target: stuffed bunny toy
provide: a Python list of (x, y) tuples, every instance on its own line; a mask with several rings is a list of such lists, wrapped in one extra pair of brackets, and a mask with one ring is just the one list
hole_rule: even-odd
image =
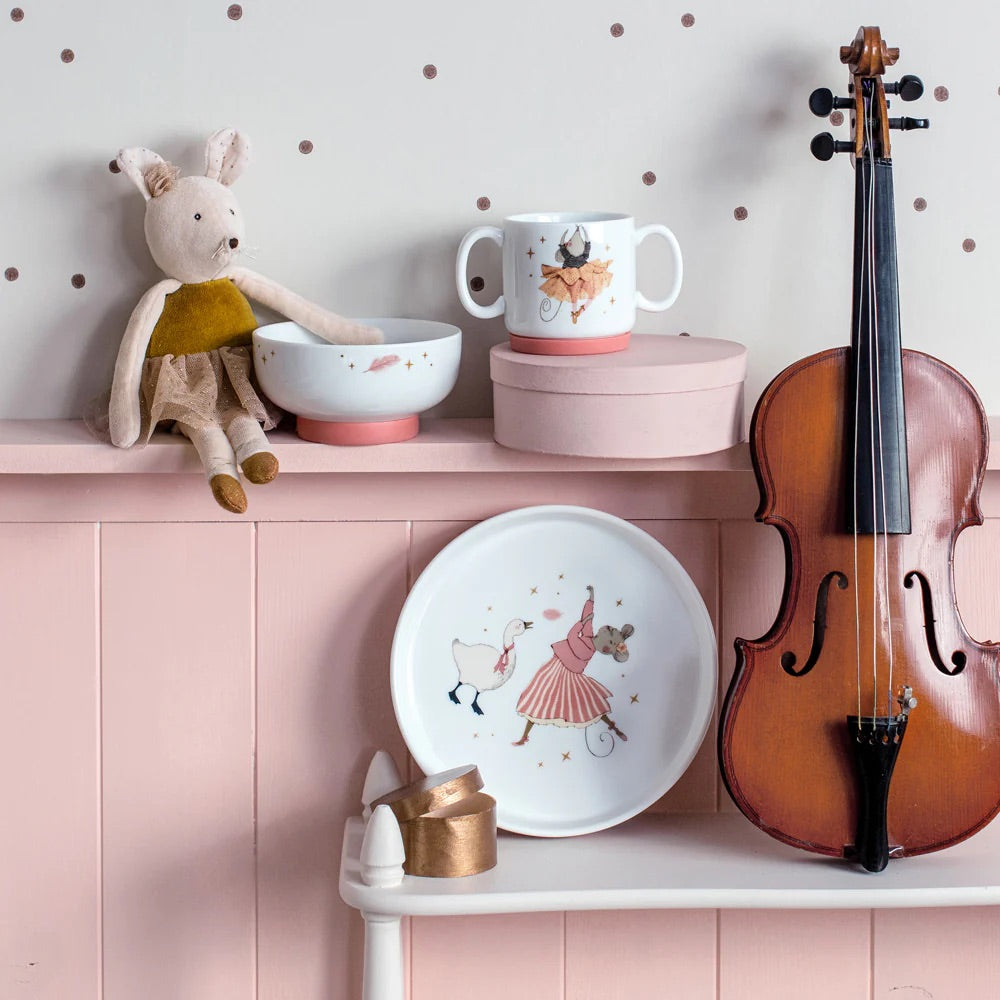
[(262, 484), (274, 480), (279, 466), (263, 431), (274, 427), (282, 414), (261, 394), (254, 379), (251, 335), (257, 325), (248, 298), (263, 304), (334, 344), (380, 343), (381, 332), (330, 313), (271, 280), (233, 263), (244, 245), (244, 218), (231, 187), (248, 165), (247, 137), (231, 128), (218, 131), (207, 140), (205, 176), (180, 176), (180, 170), (145, 147), (122, 149), (116, 159), (121, 171), (134, 183), (146, 201), (144, 232), (154, 261), (168, 277), (145, 292), (131, 315), (116, 360), (108, 416), (110, 439), (121, 449), (148, 439), (160, 421), (172, 421), (175, 429), (193, 441), (217, 502), (227, 510), (242, 514), (248, 505), (237, 467), (251, 483)]

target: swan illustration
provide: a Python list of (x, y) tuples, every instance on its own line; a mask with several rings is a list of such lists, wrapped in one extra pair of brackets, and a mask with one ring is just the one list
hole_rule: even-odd
[(478, 703), (481, 692), (495, 690), (508, 681), (514, 672), (516, 661), (514, 640), (532, 626), (533, 622), (520, 619), (511, 619), (504, 630), (501, 650), (487, 644), (466, 644), (455, 638), (452, 644), (452, 652), (458, 671), (458, 683), (449, 693), (449, 698), (456, 704), (461, 704), (456, 692), (463, 684), (473, 687), (477, 692), (471, 704), (472, 710), (478, 715), (484, 714)]

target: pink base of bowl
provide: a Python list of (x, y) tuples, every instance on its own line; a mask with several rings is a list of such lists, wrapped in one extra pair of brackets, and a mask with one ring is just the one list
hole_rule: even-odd
[(621, 334), (595, 338), (534, 338), (509, 333), (511, 349), (517, 352), (527, 354), (557, 356), (580, 356), (613, 353), (625, 350), (629, 345), (630, 331)]
[(364, 422), (340, 422), (316, 420), (299, 416), (296, 422), (297, 435), (306, 440), (325, 444), (353, 446), (392, 443), (408, 440), (416, 436), (419, 430), (419, 419), (417, 414), (393, 420)]

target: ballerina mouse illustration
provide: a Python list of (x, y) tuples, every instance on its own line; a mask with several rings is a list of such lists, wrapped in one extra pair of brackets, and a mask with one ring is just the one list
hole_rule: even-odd
[(594, 634), (594, 587), (587, 586), (588, 598), (584, 604), (578, 621), (570, 629), (565, 639), (552, 644), (553, 655), (536, 673), (520, 696), (516, 708), (517, 713), (526, 719), (523, 736), (512, 745), (521, 747), (528, 742), (530, 731), (537, 724), (586, 729), (598, 722), (604, 722), (610, 731), (623, 741), (629, 739), (610, 717), (612, 691), (584, 672), (595, 652), (611, 655), (617, 663), (626, 662), (630, 655), (625, 641), (635, 632), (632, 624), (626, 624), (620, 629), (605, 625)]
[[(577, 225), (572, 235), (568, 240), (569, 229), (564, 231), (555, 254), (559, 266), (541, 265), (542, 276), (546, 279), (539, 289), (547, 296), (540, 305), (540, 316), (545, 323), (553, 320), (559, 312), (564, 301), (572, 304), (571, 317), (574, 326), (589, 303), (610, 285), (613, 275), (607, 268), (614, 262), (610, 260), (590, 260), (591, 242), (584, 227)], [(559, 306), (552, 312), (552, 300), (559, 300)]]

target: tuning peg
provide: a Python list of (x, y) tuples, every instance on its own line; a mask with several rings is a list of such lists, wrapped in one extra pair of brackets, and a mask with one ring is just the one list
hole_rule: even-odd
[(915, 100), (921, 97), (924, 91), (924, 85), (916, 75), (906, 74), (896, 83), (889, 83), (884, 85), (884, 89), (887, 94), (898, 94), (902, 101), (907, 102)]
[(888, 118), (888, 127), (891, 129), (910, 130), (919, 129), (928, 129), (930, 123), (928, 119), (919, 119), (908, 117), (901, 117), (899, 118)]
[(813, 91), (809, 98), (809, 107), (812, 113), (820, 117), (827, 117), (834, 108), (842, 109), (853, 107), (855, 102), (849, 98), (835, 97), (829, 88), (820, 88)]
[(830, 160), (835, 153), (852, 152), (855, 148), (853, 143), (846, 141), (835, 140), (831, 134), (825, 132), (815, 136), (811, 142), (810, 147), (812, 154), (818, 159), (824, 161)]

